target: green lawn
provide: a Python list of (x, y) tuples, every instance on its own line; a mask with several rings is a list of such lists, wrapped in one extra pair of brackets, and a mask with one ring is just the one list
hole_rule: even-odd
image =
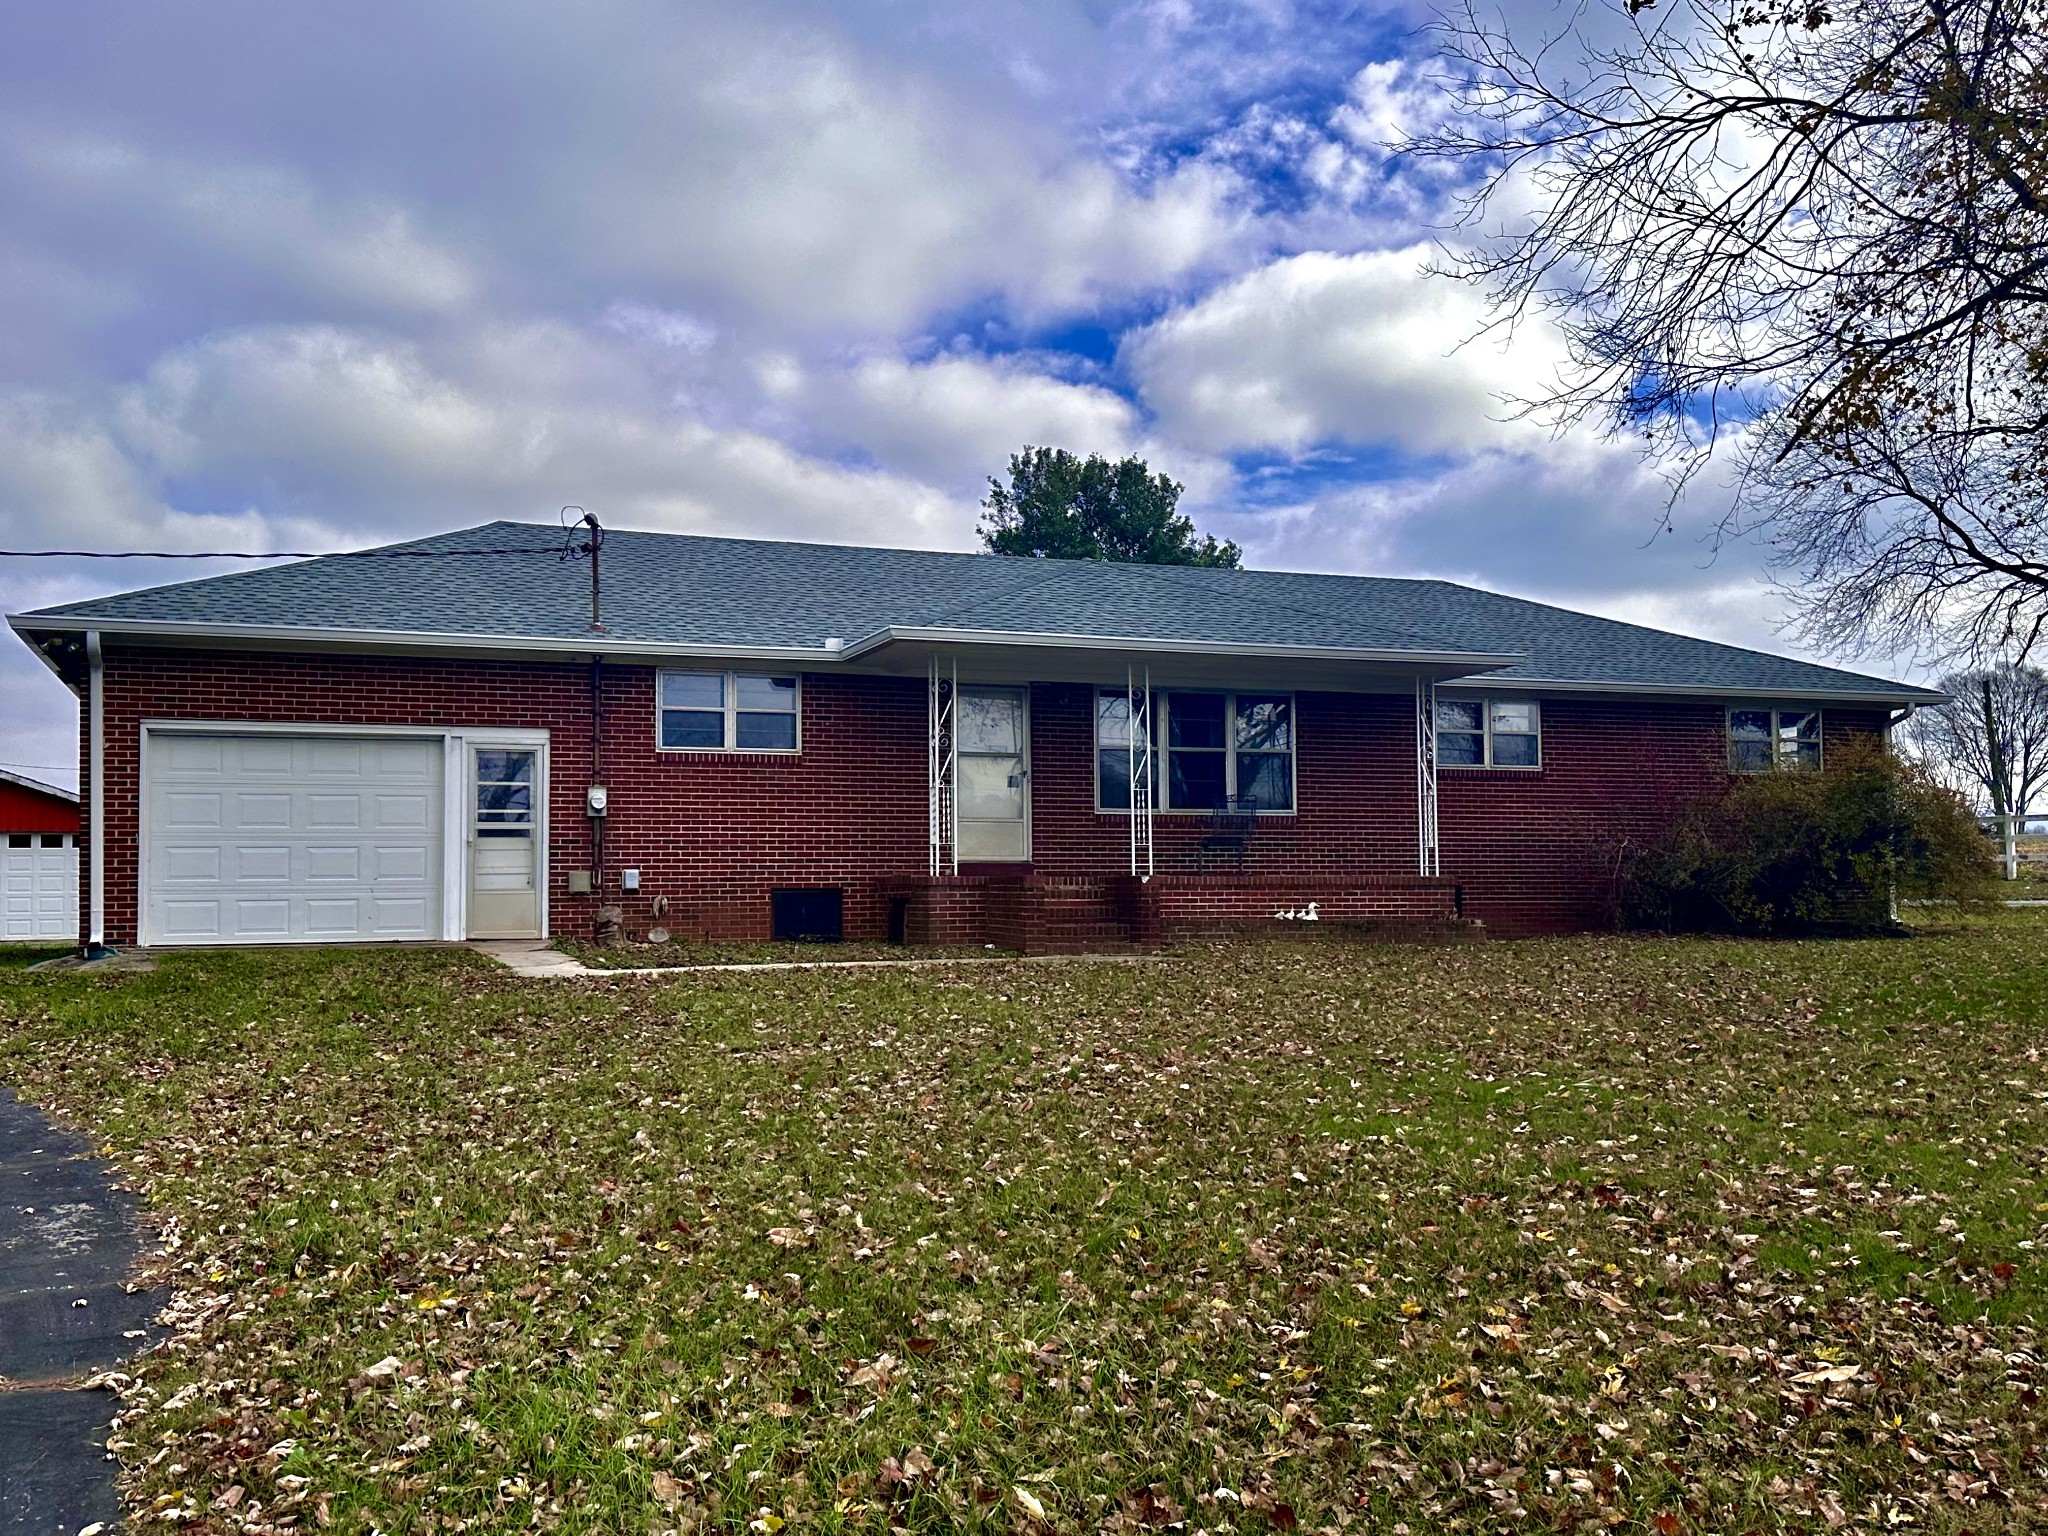
[(570, 940), (557, 941), (556, 947), (592, 966), (606, 969), (742, 964), (849, 962), (923, 960), (938, 958), (998, 958), (1007, 953), (992, 945), (934, 946), (909, 947), (879, 942), (818, 943), (810, 942), (699, 941), (671, 939), (661, 943), (622, 943), (606, 946)]
[(2048, 1284), (2048, 924), (2028, 913), (1902, 940), (1797, 944), (1601, 939), (1416, 949), (1322, 946), (1198, 950), (1151, 964), (774, 973), (598, 983), (524, 982), (463, 951), (184, 955), (140, 976), (0, 972), (0, 1080), (90, 1127), (164, 1218), (185, 1331), (141, 1368), (118, 1441), (137, 1505), (204, 1530), (470, 1530), (1224, 1530), (2023, 1531), (2048, 1523), (2039, 1325)]

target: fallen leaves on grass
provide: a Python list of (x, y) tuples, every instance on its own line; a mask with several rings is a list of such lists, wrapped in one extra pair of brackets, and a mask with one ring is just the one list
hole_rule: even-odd
[(772, 974), (543, 992), (446, 953), (174, 957), (151, 976), (0, 980), (0, 1076), (88, 1123), (163, 1219), (174, 1340), (125, 1374), (114, 1442), (138, 1506), (194, 1531), (896, 1529), (1539, 1531), (2028, 1531), (2048, 1522), (2040, 1405), (2048, 952), (2039, 930), (2011, 928), (1881, 944), (1787, 945), (1590, 940), (1451, 950), (1216, 950), (1155, 967)]

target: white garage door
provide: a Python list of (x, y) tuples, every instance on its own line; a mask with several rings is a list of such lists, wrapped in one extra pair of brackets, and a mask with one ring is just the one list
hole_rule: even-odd
[(443, 741), (437, 737), (357, 738), (325, 735), (213, 734), (152, 731), (146, 761), (145, 944), (331, 942), (441, 937)]
[(50, 833), (10, 833), (0, 837), (0, 937), (9, 940), (42, 939), (75, 940), (79, 935), (77, 851), (73, 835)]

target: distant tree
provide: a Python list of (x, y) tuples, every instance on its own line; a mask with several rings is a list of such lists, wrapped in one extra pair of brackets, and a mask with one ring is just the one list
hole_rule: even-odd
[(2048, 675), (2031, 666), (2008, 664), (1952, 674), (1941, 679), (1938, 686), (1952, 697), (1949, 703), (1918, 711), (1907, 728), (1908, 739), (1930, 766), (1995, 815), (2029, 815), (2048, 784)]
[(1029, 446), (1010, 460), (1008, 485), (991, 476), (980, 533), (990, 552), (1007, 555), (1211, 567), (1238, 567), (1241, 553), (1237, 544), (1197, 535), (1191, 520), (1175, 510), (1184, 487), (1134, 456), (1115, 463), (1093, 454), (1084, 461), (1064, 449)]

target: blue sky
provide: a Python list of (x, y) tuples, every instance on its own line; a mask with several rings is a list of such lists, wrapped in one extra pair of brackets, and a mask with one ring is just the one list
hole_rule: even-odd
[[(205, 0), (181, 7), (107, 2), (0, 12), (0, 544), (187, 549), (348, 547), (581, 504), (616, 526), (969, 548), (984, 479), (1026, 442), (1145, 457), (1187, 483), (1186, 509), (1265, 566), (1443, 576), (1774, 649), (1777, 607), (1751, 554), (1705, 544), (1723, 493), (1705, 484), (1658, 539), (1664, 487), (1622, 446), (1513, 418), (1503, 394), (1538, 388), (1559, 354), (1539, 326), (1504, 344), (1481, 337), (1475, 295), (1419, 270), (1458, 190), (1437, 173), (1387, 163), (1381, 142), (1444, 111), (1422, 8), (1399, 3), (920, 3), (417, 0), (349, 5)], [(72, 699), (20, 646), (0, 651), (1, 760), (67, 780), (75, 727)], [(193, 574), (140, 561), (112, 568), (0, 562), (6, 611)], [(1518, 26), (1556, 25), (1557, 9), (1526, 1), (1507, 7)]]

